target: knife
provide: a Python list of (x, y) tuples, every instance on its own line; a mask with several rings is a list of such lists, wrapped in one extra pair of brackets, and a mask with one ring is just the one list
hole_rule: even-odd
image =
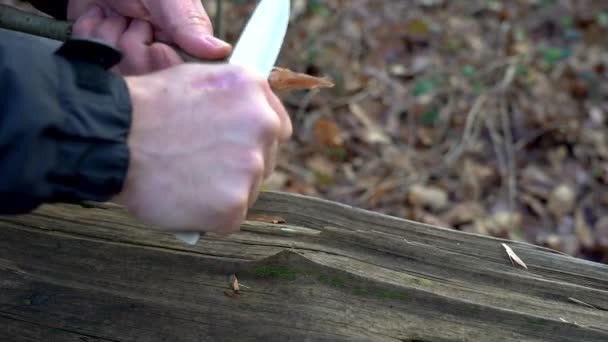
[[(264, 78), (268, 78), (277, 59), (287, 30), (290, 14), (290, 0), (261, 0), (252, 14), (238, 40), (227, 63), (245, 66), (262, 74)], [(183, 242), (193, 245), (197, 243), (200, 237), (199, 232), (183, 232), (175, 234), (176, 238)]]

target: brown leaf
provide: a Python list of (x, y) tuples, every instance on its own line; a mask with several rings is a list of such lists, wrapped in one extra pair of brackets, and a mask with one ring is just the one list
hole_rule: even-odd
[(440, 210), (446, 207), (448, 203), (448, 194), (442, 189), (437, 187), (431, 186), (425, 186), (420, 184), (416, 184), (411, 187), (408, 194), (408, 200), (412, 205), (419, 206), (427, 207), (431, 208), (435, 210)]
[(549, 196), (547, 208), (556, 218), (560, 218), (564, 215), (571, 212), (574, 207), (574, 203), (576, 196), (575, 191), (569, 185), (565, 184), (560, 184), (553, 189)]
[(264, 215), (261, 214), (257, 215), (252, 214), (247, 216), (247, 221), (251, 221), (276, 224), (286, 223), (286, 221), (284, 218), (276, 216)]
[(589, 249), (593, 247), (594, 243), (593, 234), (589, 225), (586, 220), (582, 209), (577, 209), (575, 216), (575, 233), (578, 239), (583, 247)]
[(365, 139), (370, 143), (381, 143), (385, 144), (390, 142), (390, 138), (388, 136), (383, 130), (369, 115), (362, 106), (356, 103), (350, 103), (349, 108), (354, 117), (356, 117), (364, 126), (366, 130)]
[(601, 248), (608, 248), (608, 216), (604, 216), (597, 221), (595, 225), (595, 229), (597, 245)]
[(306, 89), (327, 88), (331, 88), (335, 85), (331, 80), (326, 77), (321, 78), (302, 73), (298, 73), (286, 68), (274, 67), (269, 78), (270, 85), (273, 90), (278, 91), (299, 90)]
[(341, 131), (337, 124), (334, 120), (326, 118), (320, 118), (315, 122), (314, 127), (314, 134), (317, 141), (322, 145), (329, 147), (341, 147), (344, 143)]
[(448, 222), (452, 226), (457, 226), (465, 224), (474, 222), (475, 220), (479, 219), (485, 215), (485, 210), (482, 205), (476, 202), (470, 201), (455, 204), (443, 217), (444, 220)]

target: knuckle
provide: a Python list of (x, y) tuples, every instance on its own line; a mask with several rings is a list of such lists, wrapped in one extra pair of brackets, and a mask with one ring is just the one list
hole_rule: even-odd
[(223, 202), (221, 213), (222, 218), (220, 221), (224, 223), (231, 222), (239, 219), (244, 211), (246, 210), (248, 202), (248, 191), (239, 189), (231, 194), (226, 195)]
[(78, 20), (73, 26), (73, 35), (87, 38), (91, 36), (92, 32), (96, 27), (98, 23), (98, 21), (92, 18), (83, 18), (85, 19)]
[(266, 138), (275, 138), (281, 132), (281, 121), (278, 115), (271, 108), (264, 104), (257, 104), (255, 108), (249, 110), (243, 113), (243, 117), (256, 135)]
[(189, 9), (185, 14), (181, 16), (180, 21), (175, 23), (170, 24), (168, 27), (169, 32), (173, 35), (181, 31), (187, 31), (191, 28), (202, 28), (202, 30), (208, 34), (213, 35), (213, 26), (208, 16), (195, 9)]
[[(209, 230), (215, 232), (228, 232), (237, 229), (242, 218), (244, 210), (246, 210), (247, 199), (248, 193), (239, 189), (231, 189), (234, 191), (228, 191), (224, 188), (222, 192), (218, 193), (214, 199), (211, 211), (209, 211), (208, 204), (204, 204), (199, 211), (201, 214), (199, 221), (204, 222), (209, 222), (209, 226), (205, 227)], [(208, 203), (208, 201), (203, 202)]]
[(241, 161), (243, 168), (247, 174), (252, 177), (260, 177), (264, 172), (265, 165), (265, 161), (261, 151), (255, 150), (251, 150), (243, 154)]
[(262, 75), (262, 74), (251, 68), (245, 66), (239, 65), (234, 65), (233, 72), (240, 76), (242, 80), (249, 84), (259, 85), (266, 81)]
[(262, 122), (262, 126), (263, 130), (268, 133), (273, 137), (277, 135), (281, 129), (281, 121), (277, 115), (272, 111), (268, 111), (266, 115), (265, 114), (264, 119)]

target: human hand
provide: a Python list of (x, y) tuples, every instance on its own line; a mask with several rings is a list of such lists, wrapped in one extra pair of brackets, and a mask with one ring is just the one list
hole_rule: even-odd
[(119, 15), (113, 15), (107, 16), (99, 6), (92, 6), (89, 10), (79, 17), (73, 26), (73, 36), (84, 38), (93, 38), (101, 40), (123, 52), (123, 59), (112, 70), (123, 75), (137, 75), (164, 69), (184, 62), (171, 47), (163, 43), (153, 41), (153, 28), (149, 22), (139, 19), (132, 19)]
[(122, 16), (151, 22), (154, 28), (154, 41), (162, 41), (174, 44), (189, 54), (202, 59), (220, 59), (228, 56), (232, 47), (227, 43), (214, 37), (211, 22), (200, 0), (77, 0), (70, 0), (68, 4), (68, 19), (76, 20), (95, 5), (99, 6), (107, 17), (116, 14)]
[(229, 65), (183, 64), (151, 74), (126, 78), (133, 105), (133, 121), (128, 141), (130, 156), (128, 175), (123, 189), (116, 199), (142, 221), (173, 232), (198, 231), (212, 232), (222, 235), (238, 230), (250, 205), (257, 199), (260, 184), (274, 169), (278, 144), (291, 136), (292, 130), (291, 121), (279, 99), (271, 90), (266, 79), (239, 66)]

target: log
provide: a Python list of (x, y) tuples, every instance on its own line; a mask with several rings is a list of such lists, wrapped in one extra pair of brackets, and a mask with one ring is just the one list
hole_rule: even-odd
[[(180, 244), (172, 235), (141, 224), (119, 206), (108, 204), (48, 204), (27, 215), (0, 217), (0, 335), (3, 341), (406, 341), (608, 341), (608, 266), (572, 257), (541, 247), (425, 225), (314, 198), (277, 192), (263, 192), (240, 232), (224, 238), (207, 236), (194, 246)], [(527, 266), (528, 270), (511, 262), (502, 244), (507, 244)], [(259, 220), (260, 215), (277, 217), (283, 220)], [(240, 290), (234, 288), (235, 277)]]

